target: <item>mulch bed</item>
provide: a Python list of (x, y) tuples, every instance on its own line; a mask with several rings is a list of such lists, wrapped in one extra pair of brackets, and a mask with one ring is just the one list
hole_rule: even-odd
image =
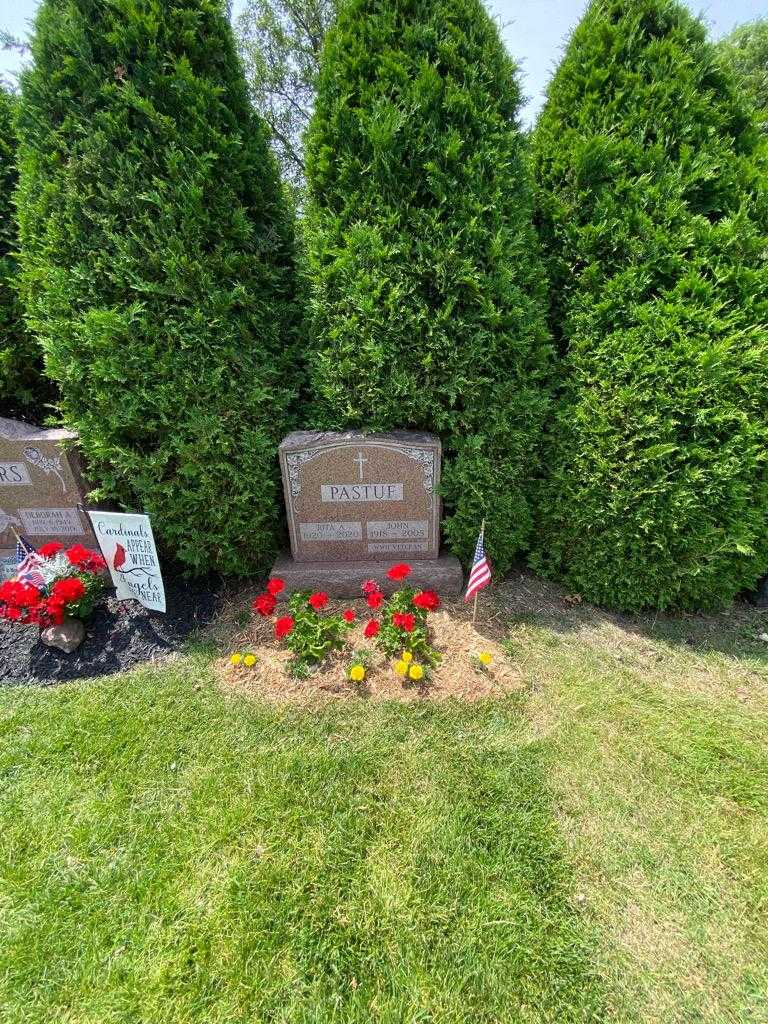
[(148, 611), (135, 601), (119, 601), (111, 596), (97, 609), (88, 625), (85, 640), (75, 652), (68, 654), (41, 644), (37, 628), (21, 626), (0, 620), (0, 685), (40, 684), (51, 685), (59, 682), (120, 672), (148, 662), (156, 662), (181, 650), (189, 636), (212, 619), (218, 607), (220, 584), (217, 578), (185, 579), (178, 570), (164, 564), (163, 573), (168, 611), (164, 614)]
[[(445, 602), (441, 610), (429, 616), (431, 642), (442, 655), (441, 664), (431, 673), (428, 681), (405, 681), (393, 671), (393, 659), (387, 659), (363, 634), (364, 625), (371, 613), (362, 601), (332, 601), (327, 608), (330, 615), (351, 607), (359, 616), (355, 626), (348, 634), (343, 648), (326, 659), (308, 678), (296, 680), (288, 672), (290, 653), (275, 642), (270, 621), (255, 617), (247, 626), (229, 634), (229, 653), (216, 662), (216, 675), (223, 690), (279, 704), (314, 706), (340, 699), (368, 699), (404, 702), (442, 701), (451, 698), (469, 702), (505, 696), (524, 687), (520, 669), (506, 655), (491, 622), (485, 621), (472, 625), (468, 609), (459, 602)], [(354, 660), (352, 652), (364, 650), (370, 658), (365, 680), (359, 683), (349, 679), (349, 669)], [(250, 653), (258, 659), (252, 667), (231, 665), (228, 655), (233, 652)], [(494, 659), (487, 669), (480, 666), (476, 655), (487, 651)]]

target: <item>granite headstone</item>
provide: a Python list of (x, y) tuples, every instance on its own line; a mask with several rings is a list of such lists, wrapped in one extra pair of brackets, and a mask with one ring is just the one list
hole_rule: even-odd
[(292, 556), (279, 559), (273, 573), (285, 579), (289, 589), (323, 589), (336, 596), (357, 596), (360, 582), (372, 576), (380, 580), (389, 564), (407, 560), (413, 567), (412, 581), (415, 585), (440, 589), (446, 594), (459, 592), (463, 580), (457, 559), (440, 553), (440, 500), (441, 444), (435, 435), (411, 432), (372, 434), (297, 431), (285, 437), (279, 449)]
[(70, 444), (77, 436), (74, 432), (63, 429), (44, 429), (14, 420), (0, 418), (0, 575), (7, 574), (9, 567), (13, 568), (16, 543), (14, 529), (37, 547), (50, 541), (59, 541), (69, 546), (78, 542), (97, 549), (97, 544), (87, 516), (78, 506), (83, 503), (86, 490), (78, 459)]

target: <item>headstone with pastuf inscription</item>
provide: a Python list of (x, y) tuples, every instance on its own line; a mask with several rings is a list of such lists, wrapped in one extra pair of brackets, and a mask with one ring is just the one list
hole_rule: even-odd
[(415, 586), (435, 588), (446, 594), (459, 593), (462, 583), (461, 567), (455, 557), (440, 554), (441, 503), (440, 499), (441, 447), (439, 438), (427, 433), (399, 432), (375, 434), (297, 431), (287, 436), (280, 445), (279, 453), (292, 555), (280, 557), (272, 572), (286, 581), (288, 592), (300, 589), (322, 589), (334, 596), (358, 596), (361, 581), (371, 577), (381, 580), (387, 567), (395, 562), (408, 561), (413, 567), (411, 579)]
[(80, 543), (93, 548), (98, 547), (88, 519), (81, 508), (87, 488), (83, 480), (77, 455), (72, 445), (78, 434), (65, 429), (44, 429), (20, 421), (0, 418), (0, 574), (5, 575), (15, 566), (15, 531), (25, 537), (36, 547), (53, 540), (62, 542), (67, 546)]

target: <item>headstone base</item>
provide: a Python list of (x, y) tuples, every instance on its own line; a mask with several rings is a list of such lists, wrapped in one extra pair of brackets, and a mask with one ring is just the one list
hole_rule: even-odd
[[(282, 579), (287, 585), (280, 598), (297, 591), (325, 591), (332, 597), (343, 598), (361, 597), (361, 583), (368, 579), (376, 579), (384, 593), (390, 594), (404, 585), (388, 579), (386, 575), (390, 563), (375, 560), (350, 562), (298, 562), (286, 553), (278, 557), (270, 575)], [(459, 596), (463, 588), (463, 575), (460, 563), (454, 555), (442, 554), (437, 559), (417, 560), (409, 562), (413, 570), (406, 580), (407, 585), (422, 589), (430, 589), (445, 597)], [(393, 556), (392, 564), (402, 561), (408, 562), (407, 555), (399, 559)]]

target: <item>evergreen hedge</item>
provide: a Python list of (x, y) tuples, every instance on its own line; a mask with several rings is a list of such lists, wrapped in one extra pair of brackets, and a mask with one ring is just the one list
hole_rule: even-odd
[(671, 0), (594, 0), (574, 33), (552, 82), (533, 142), (538, 214), (552, 293), (552, 322), (563, 353), (562, 383), (547, 461), (552, 473), (542, 494), (534, 564), (593, 601), (622, 609), (718, 607), (755, 582), (768, 567), (768, 368), (765, 161), (756, 128), (728, 71), (722, 68), (701, 24)]
[(263, 125), (251, 111), (229, 24), (218, 0), (44, 0), (37, 17), (32, 47), (34, 66), (22, 76), (19, 216), (23, 246), (23, 284), (30, 322), (42, 339), (48, 371), (60, 384), (63, 417), (78, 429), (92, 478), (99, 482), (101, 495), (150, 515), (159, 541), (193, 569), (242, 573), (266, 566), (274, 548), (281, 515), (276, 450), (297, 385), (294, 364), (294, 276), (292, 229)]
[(538, 468), (537, 442), (547, 406), (546, 383), (549, 349), (544, 310), (544, 281), (532, 220), (532, 198), (523, 140), (516, 121), (520, 100), (515, 67), (505, 52), (495, 25), (478, 0), (349, 0), (325, 40), (315, 112), (306, 138), (308, 198), (306, 229), (310, 275), (314, 289), (312, 377), (316, 424), (325, 428), (426, 429), (438, 433), (443, 440), (445, 531), (450, 548), (466, 561), (471, 557), (482, 517), (488, 517), (487, 543), (498, 570), (503, 571), (528, 540), (531, 526), (528, 487)]
[(18, 237), (16, 214), (13, 198), (17, 182), (17, 143), (14, 125), (16, 97), (0, 83), (0, 415), (11, 417), (19, 416), (39, 420), (44, 414), (44, 402), (52, 397), (51, 385), (42, 375), (42, 360), (39, 346), (26, 330), (23, 320), (23, 308), (18, 292), (18, 268), (16, 256)]

